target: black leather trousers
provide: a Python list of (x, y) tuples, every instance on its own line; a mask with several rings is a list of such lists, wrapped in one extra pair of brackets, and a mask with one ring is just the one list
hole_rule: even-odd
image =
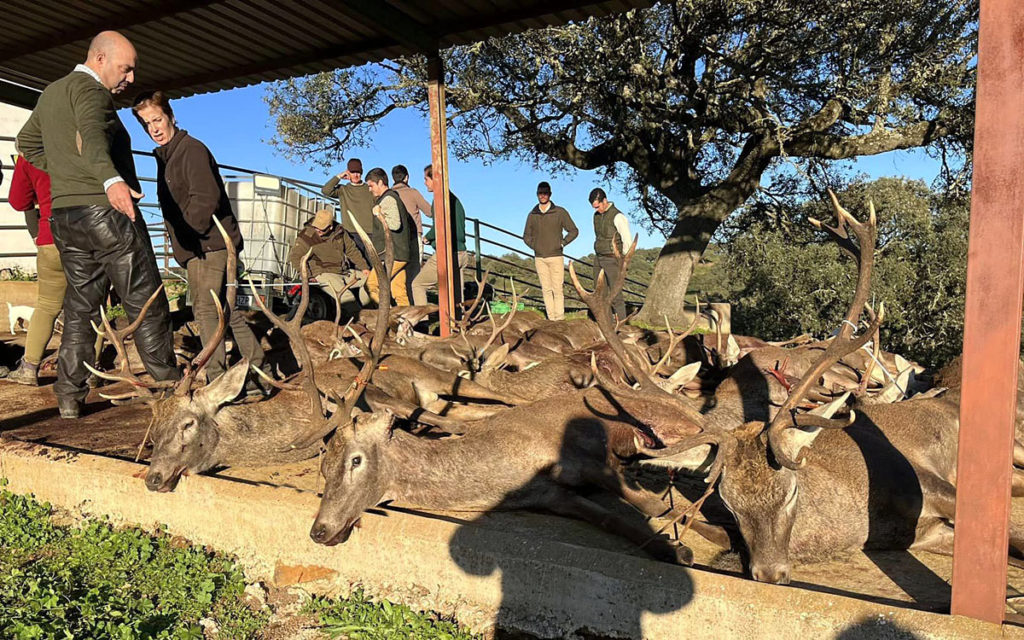
[[(92, 363), (95, 336), (90, 320), (100, 326), (100, 310), (105, 301), (110, 283), (120, 297), (129, 320), (134, 321), (153, 291), (162, 285), (151, 242), (141, 215), (137, 215), (135, 222), (111, 207), (94, 206), (54, 208), (51, 224), (54, 241), (60, 253), (68, 285), (64, 303), (65, 322), (59, 353), (58, 379), (54, 388), (57, 397), (84, 401), (88, 391), (87, 380), (89, 373), (82, 362)], [(134, 334), (134, 341), (145, 368), (155, 380), (176, 380), (181, 377), (175, 361), (169, 306), (165, 296), (159, 296), (148, 311), (141, 325)]]

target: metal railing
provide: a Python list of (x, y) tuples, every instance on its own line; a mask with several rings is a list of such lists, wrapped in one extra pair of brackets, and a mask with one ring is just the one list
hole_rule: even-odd
[[(473, 240), (472, 248), (467, 247), (475, 256), (475, 279), (482, 279), (484, 271), (489, 266), (505, 267), (500, 274), (492, 272), (489, 281), (495, 292), (507, 297), (513, 294), (507, 283), (510, 278), (520, 293), (528, 286), (531, 292), (518, 298), (543, 306), (539, 283), (534, 268), (506, 258), (513, 256), (528, 259), (534, 258), (531, 253), (510, 245), (508, 238), (523, 242), (523, 236), (477, 218), (466, 216), (467, 242)], [(174, 260), (168, 233), (163, 224), (159, 204), (155, 202), (140, 202), (139, 207), (143, 214), (157, 259), (165, 278), (182, 279), (181, 268)], [(295, 191), (314, 205), (337, 204), (336, 199), (323, 196), (317, 183), (229, 165), (219, 164), (225, 183), (253, 180), (254, 175), (270, 175), (279, 179), (282, 185)], [(645, 283), (627, 277), (623, 293), (627, 305), (638, 306), (643, 303)], [(294, 222), (272, 222), (283, 230), (298, 232), (307, 221), (302, 217), (312, 213), (285, 201), (282, 205), (295, 211)], [(565, 258), (588, 269), (577, 272), (582, 282), (589, 282), (592, 288), (597, 269), (593, 263), (567, 254)], [(567, 311), (585, 310), (586, 306), (568, 282), (563, 287)], [(292, 243), (276, 238), (272, 232), (260, 242), (270, 244), (273, 255), (287, 256)], [(282, 282), (267, 286), (285, 286), (296, 274), (283, 256), (276, 266)], [(0, 258), (15, 258), (34, 257), (34, 252), (0, 252)], [(267, 221), (238, 217), (241, 230)], [(27, 230), (26, 224), (0, 224), (0, 231)], [(235, 198), (234, 202), (262, 202), (254, 193), (252, 198)], [(152, 158), (155, 154), (145, 151), (132, 151), (135, 156)], [(140, 182), (156, 184), (156, 178), (142, 175)], [(496, 248), (504, 253), (484, 252), (484, 245)], [(0, 169), (9, 173), (14, 167), (8, 164), (0, 164)], [(14, 138), (0, 135), (0, 142), (13, 142)], [(424, 229), (431, 228), (429, 221), (424, 221)], [(8, 201), (4, 198), (0, 198), (0, 204)]]

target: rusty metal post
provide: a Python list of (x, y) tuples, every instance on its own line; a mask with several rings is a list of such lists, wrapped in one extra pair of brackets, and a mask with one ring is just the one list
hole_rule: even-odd
[(453, 257), (450, 219), (454, 212), (449, 210), (449, 192), (444, 69), (440, 53), (436, 52), (428, 59), (428, 99), (429, 103), (433, 174), (434, 178), (434, 212), (435, 248), (437, 255), (440, 330), (441, 336), (450, 336), (454, 315)]
[(1024, 272), (1024, 183), (1019, 176), (1024, 163), (1024, 52), (1017, 47), (1024, 39), (1024, 7), (1016, 0), (981, 0), (976, 104), (974, 169), (969, 240), (962, 387), (952, 590), (952, 613), (996, 623), (1004, 621), (1011, 477)]

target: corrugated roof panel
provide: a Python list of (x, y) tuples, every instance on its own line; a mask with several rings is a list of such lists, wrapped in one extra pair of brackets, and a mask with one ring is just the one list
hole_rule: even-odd
[(554, 25), (652, 4), (642, 0), (591, 2), (584, 0), (438, 0), (428, 5), (410, 0), (393, 0), (357, 7), (328, 0), (293, 2), (278, 0), (100, 0), (70, 4), (60, 0), (5, 0), (6, 45), (0, 41), (0, 78), (40, 88), (62, 76), (83, 59), (90, 37), (104, 25), (118, 27), (135, 42), (140, 58), (138, 88), (168, 88), (172, 95), (187, 95), (261, 82), (417, 53), (436, 37), (444, 44), (471, 42), (510, 32)]

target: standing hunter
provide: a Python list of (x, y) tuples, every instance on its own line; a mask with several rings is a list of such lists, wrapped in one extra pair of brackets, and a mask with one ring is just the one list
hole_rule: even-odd
[[(621, 257), (631, 242), (629, 225), (625, 215), (615, 207), (614, 203), (608, 200), (605, 191), (599, 187), (590, 191), (589, 200), (595, 212), (593, 218), (595, 237), (594, 249), (597, 260), (597, 267), (604, 270), (606, 283), (610, 287), (619, 276), (620, 262), (615, 256), (616, 250)], [(620, 290), (612, 301), (613, 312), (620, 320), (626, 317), (626, 311), (622, 291)]]
[(538, 184), (536, 192), (538, 203), (528, 214), (523, 236), (526, 245), (535, 251), (535, 265), (542, 291), (548, 320), (561, 320), (564, 316), (564, 265), (563, 248), (573, 241), (578, 235), (578, 230), (566, 209), (551, 202), (551, 188), (548, 182), (544, 181)]
[[(104, 31), (91, 40), (86, 62), (44, 89), (33, 112), (17, 137), (17, 147), (29, 162), (50, 175), (52, 204), (51, 231), (60, 255), (67, 282), (65, 297), (65, 323), (59, 354), (58, 378), (54, 388), (61, 418), (78, 419), (88, 392), (86, 363), (92, 360), (96, 335), (90, 323), (97, 322), (110, 283), (120, 297), (130, 322), (136, 319), (149, 298), (163, 287), (149, 235), (135, 202), (142, 197), (132, 154), (130, 136), (118, 117), (112, 95), (121, 93), (133, 83), (138, 56), (132, 43), (116, 31)], [(173, 350), (171, 321), (167, 296), (158, 294), (133, 337), (145, 369), (157, 382), (181, 379)]]
[[(394, 261), (390, 274), (390, 288), (393, 302), (400, 306), (409, 306), (407, 290), (407, 266), (409, 262), (420, 259), (417, 244), (420, 242), (413, 219), (408, 212), (399, 194), (388, 186), (388, 176), (382, 168), (373, 168), (367, 175), (367, 184), (376, 200), (373, 209), (373, 224), (371, 238), (374, 249), (384, 261), (386, 245), (385, 224), (390, 232), (394, 255)], [(367, 288), (374, 301), (379, 301), (379, 285), (375, 271), (371, 271), (367, 281)]]
[[(153, 151), (157, 164), (157, 195), (175, 259), (186, 270), (188, 287), (191, 293), (193, 312), (204, 348), (216, 336), (220, 318), (212, 293), (226, 306), (228, 300), (226, 282), (228, 258), (227, 244), (213, 221), (215, 217), (224, 228), (237, 254), (242, 252), (243, 240), (215, 158), (203, 143), (178, 127), (169, 99), (162, 91), (147, 91), (136, 97), (131, 111), (158, 147)], [(264, 353), (259, 340), (248, 325), (243, 314), (229, 307), (227, 313), (230, 330), (241, 354), (252, 367), (261, 368), (264, 362)], [(207, 381), (212, 382), (226, 371), (225, 343), (221, 339), (204, 368)], [(261, 396), (261, 388), (251, 373), (244, 390), (248, 396)]]
[[(355, 234), (355, 227), (352, 223), (353, 217), (365, 231), (369, 232), (373, 221), (372, 209), (374, 205), (374, 197), (370, 192), (368, 186), (362, 179), (363, 166), (360, 160), (356, 158), (348, 159), (346, 171), (340, 173), (333, 177), (323, 186), (321, 191), (323, 195), (337, 199), (340, 207), (340, 217), (343, 228), (351, 234)], [(341, 184), (341, 180), (347, 180), (349, 184)]]

